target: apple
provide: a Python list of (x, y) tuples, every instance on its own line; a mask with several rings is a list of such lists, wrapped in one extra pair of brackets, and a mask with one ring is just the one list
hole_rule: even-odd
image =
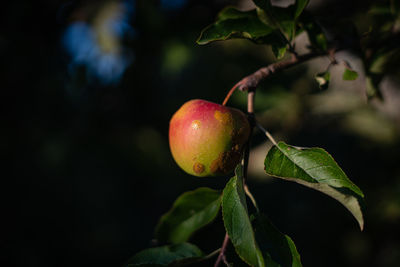
[(176, 162), (185, 172), (199, 177), (225, 175), (230, 173), (241, 160), (242, 150), (250, 135), (250, 126), (245, 114), (239, 110), (203, 100), (195, 99), (187, 102), (173, 115), (170, 121), (169, 132), (169, 141), (170, 147), (173, 157)]

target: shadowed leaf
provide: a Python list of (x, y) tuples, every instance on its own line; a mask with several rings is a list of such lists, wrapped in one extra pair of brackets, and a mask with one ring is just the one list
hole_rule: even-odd
[(208, 188), (198, 188), (198, 189), (184, 193), (175, 201), (172, 208), (161, 218), (159, 223), (156, 228), (156, 236), (160, 241), (174, 243), (181, 243), (187, 241), (194, 232), (211, 222), (217, 215), (220, 207), (221, 199), (221, 192)]
[(295, 10), (294, 17), (297, 18), (299, 17), (307, 5), (308, 5), (309, 1), (310, 0), (296, 0), (295, 5)]
[(382, 94), (380, 90), (379, 85), (384, 75), (378, 74), (369, 74), (366, 78), (366, 92), (368, 99), (372, 99), (372, 98), (376, 97), (381, 100), (383, 99)]
[(146, 249), (138, 253), (131, 258), (125, 266), (127, 267), (142, 266), (168, 266), (173, 264), (175, 266), (183, 266), (188, 264), (192, 262), (198, 261), (203, 255), (202, 251), (196, 246), (192, 244), (188, 243), (183, 243), (174, 245), (157, 247), (153, 248)]
[(312, 15), (308, 12), (303, 12), (303, 14), (298, 19), (302, 30), (305, 30), (307, 34), (310, 44), (312, 50), (322, 51), (326, 51), (326, 50), (328, 46), (328, 42), (326, 37), (321, 27), (316, 20), (313, 15)]
[(264, 256), (266, 262), (266, 266), (298, 267), (302, 267), (299, 254), (294, 243), (290, 237), (281, 233), (268, 219), (264, 214), (255, 214), (253, 221), (253, 225), (257, 241)]

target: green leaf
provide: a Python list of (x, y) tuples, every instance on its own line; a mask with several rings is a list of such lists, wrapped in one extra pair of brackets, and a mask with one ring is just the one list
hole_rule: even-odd
[(253, 0), (253, 1), (256, 5), (258, 7), (262, 9), (267, 12), (270, 16), (276, 14), (275, 18), (280, 19), (284, 18), (287, 20), (293, 20), (293, 21), (299, 17), (309, 2), (309, 0), (296, 0), (294, 4), (284, 8), (276, 6), (271, 5), (271, 4), (270, 0)]
[(286, 52), (287, 48), (287, 46), (286, 45), (280, 46), (276, 45), (272, 45), (272, 50), (277, 59), (279, 59), (283, 58)]
[(138, 253), (131, 258), (125, 266), (129, 267), (138, 266), (167, 266), (174, 263), (174, 266), (182, 266), (191, 262), (199, 260), (203, 255), (202, 251), (196, 246), (192, 244), (188, 243), (183, 243), (179, 244), (158, 247), (146, 249)]
[(327, 72), (323, 72), (316, 74), (315, 79), (317, 82), (320, 88), (320, 89), (324, 90), (328, 88), (330, 80), (330, 72), (326, 71)]
[(242, 167), (239, 164), (235, 171), (236, 176), (230, 179), (223, 192), (222, 205), (222, 209), (224, 224), (231, 241), (237, 253), (243, 261), (252, 266), (265, 266), (264, 260), (261, 252), (256, 242), (253, 229), (248, 214), (245, 195), (243, 185)]
[(383, 98), (382, 94), (379, 87), (379, 84), (383, 78), (384, 75), (380, 74), (374, 74), (370, 73), (366, 78), (366, 90), (367, 98), (370, 99), (377, 97), (382, 100)]
[(286, 24), (288, 23), (282, 24), (288, 28), (282, 28), (281, 25), (276, 22), (274, 17), (267, 15), (267, 13), (262, 9), (258, 7), (256, 8), (258, 16), (262, 22), (274, 29), (274, 33), (272, 36), (276, 37), (275, 38), (270, 44), (271, 44), (272, 51), (276, 57), (277, 59), (281, 59), (285, 55), (287, 48), (288, 43), (289, 41), (285, 34), (284, 35), (285, 29), (287, 29), (286, 30), (290, 36), (290, 38), (293, 36), (294, 32), (294, 24)]
[(293, 17), (292, 12), (290, 8), (285, 8), (277, 7), (265, 4), (265, 1), (254, 1), (257, 6), (257, 14), (260, 20), (267, 25), (273, 29), (278, 37), (279, 37), (281, 42), (286, 45), (287, 41), (283, 40), (286, 39), (290, 41), (294, 38), (295, 34), (296, 24), (295, 20)]
[[(295, 36), (296, 28), (296, 23), (297, 19), (303, 11), (308, 4), (309, 0), (296, 0), (294, 4), (284, 8), (276, 6), (271, 5), (270, 1), (260, 0), (253, 0), (257, 7), (257, 12), (260, 19), (262, 21), (274, 29), (280, 32), (289, 42), (292, 41)], [(286, 45), (286, 41), (283, 43)]]
[(263, 43), (268, 42), (268, 39), (273, 32), (273, 29), (265, 24), (258, 18), (256, 10), (243, 12), (231, 7), (227, 7), (220, 12), (215, 23), (205, 28), (201, 33), (197, 41), (198, 44), (206, 44), (214, 41), (225, 40), (236, 38), (242, 38), (249, 39), (257, 43)]
[(358, 75), (359, 74), (355, 71), (346, 67), (343, 73), (343, 80), (350, 81), (357, 79)]
[(311, 48), (314, 50), (326, 51), (326, 50), (328, 46), (328, 42), (326, 37), (322, 29), (318, 23), (314, 16), (313, 16), (308, 12), (303, 12), (303, 14), (298, 18), (301, 28), (301, 29), (305, 30), (308, 36), (308, 38), (310, 42)]
[(253, 221), (253, 225), (257, 241), (264, 256), (266, 262), (266, 266), (273, 266), (296, 267), (300, 267), (302, 266), (299, 254), (294, 243), (290, 237), (281, 233), (268, 219), (264, 214), (256, 214)]
[(217, 215), (220, 207), (221, 199), (221, 192), (208, 188), (198, 188), (198, 189), (184, 193), (175, 201), (170, 211), (162, 216), (156, 228), (156, 238), (163, 242), (180, 243), (187, 241), (194, 232), (211, 222)]
[(273, 10), (273, 6), (271, 4), (270, 0), (253, 0), (254, 4), (259, 8), (267, 12), (268, 13), (272, 12)]
[(366, 92), (369, 99), (376, 97), (383, 101), (383, 97), (379, 87), (379, 85), (383, 78), (387, 75), (391, 75), (398, 76), (399, 65), (400, 59), (400, 49), (397, 44), (397, 42), (394, 43), (389, 41), (383, 41), (384, 45), (369, 58), (364, 60), (366, 67)]
[(346, 175), (330, 155), (324, 150), (320, 148), (300, 148), (288, 145), (280, 141), (277, 145), (272, 147), (268, 153), (265, 160), (265, 170), (267, 174), (273, 176), (287, 180), (296, 182), (324, 193), (332, 197), (340, 202), (349, 210), (359, 223), (362, 231), (364, 222), (362, 212), (363, 206), (363, 200), (364, 196), (362, 192)]
[(294, 17), (297, 18), (298, 18), (308, 4), (309, 2), (309, 0), (296, 0), (295, 5), (295, 10)]

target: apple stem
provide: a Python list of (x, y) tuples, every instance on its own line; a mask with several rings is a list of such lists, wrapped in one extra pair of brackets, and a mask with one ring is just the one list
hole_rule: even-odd
[(230, 89), (223, 102), (222, 105), (225, 106), (229, 99), (236, 89), (238, 87), (239, 83), (236, 84)]

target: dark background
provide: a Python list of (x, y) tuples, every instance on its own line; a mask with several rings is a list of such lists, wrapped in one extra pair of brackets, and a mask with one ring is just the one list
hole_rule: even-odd
[[(132, 0), (119, 2), (97, 1), (7, 1), (0, 10), (0, 38), (2, 122), (0, 143), (5, 165), (2, 169), (2, 221), (1, 254), (2, 266), (120, 266), (137, 251), (154, 245), (153, 230), (160, 216), (167, 211), (177, 196), (186, 191), (202, 186), (222, 189), (228, 177), (199, 179), (185, 174), (173, 161), (168, 148), (168, 125), (170, 117), (185, 102), (196, 97), (220, 103), (231, 86), (246, 75), (275, 60), (269, 48), (241, 40), (198, 46), (195, 42), (202, 28), (211, 23), (220, 9), (229, 4), (247, 8), (246, 1), (208, 0), (166, 1)], [(362, 233), (348, 211), (336, 201), (320, 193), (296, 184), (269, 178), (262, 174), (262, 165), (253, 170), (248, 183), (262, 209), (280, 230), (292, 237), (301, 255), (304, 266), (400, 266), (400, 130), (399, 84), (396, 76), (387, 77), (383, 85), (385, 102), (365, 100), (362, 67), (356, 56), (345, 52), (342, 57), (347, 58), (361, 74), (355, 82), (340, 82), (341, 70), (338, 66), (329, 91), (320, 92), (312, 76), (326, 68), (328, 60), (315, 61), (313, 65), (303, 65), (276, 76), (263, 83), (257, 93), (256, 109), (259, 120), (279, 139), (298, 146), (320, 146), (329, 151), (352, 180), (365, 192), (366, 199), (365, 229)], [(367, 1), (312, 1), (309, 10), (322, 18), (328, 28), (334, 26), (339, 19), (352, 19), (361, 30), (368, 28)], [(221, 217), (190, 239), (206, 252), (211, 252), (221, 245), (224, 235)], [(244, 109), (246, 96), (237, 92), (229, 104)], [(253, 145), (258, 152), (267, 140), (256, 131)], [(261, 155), (254, 152), (251, 157), (259, 162), (266, 153), (261, 149)], [(237, 261), (230, 246), (228, 255), (232, 261)], [(211, 267), (212, 260), (203, 264)]]

